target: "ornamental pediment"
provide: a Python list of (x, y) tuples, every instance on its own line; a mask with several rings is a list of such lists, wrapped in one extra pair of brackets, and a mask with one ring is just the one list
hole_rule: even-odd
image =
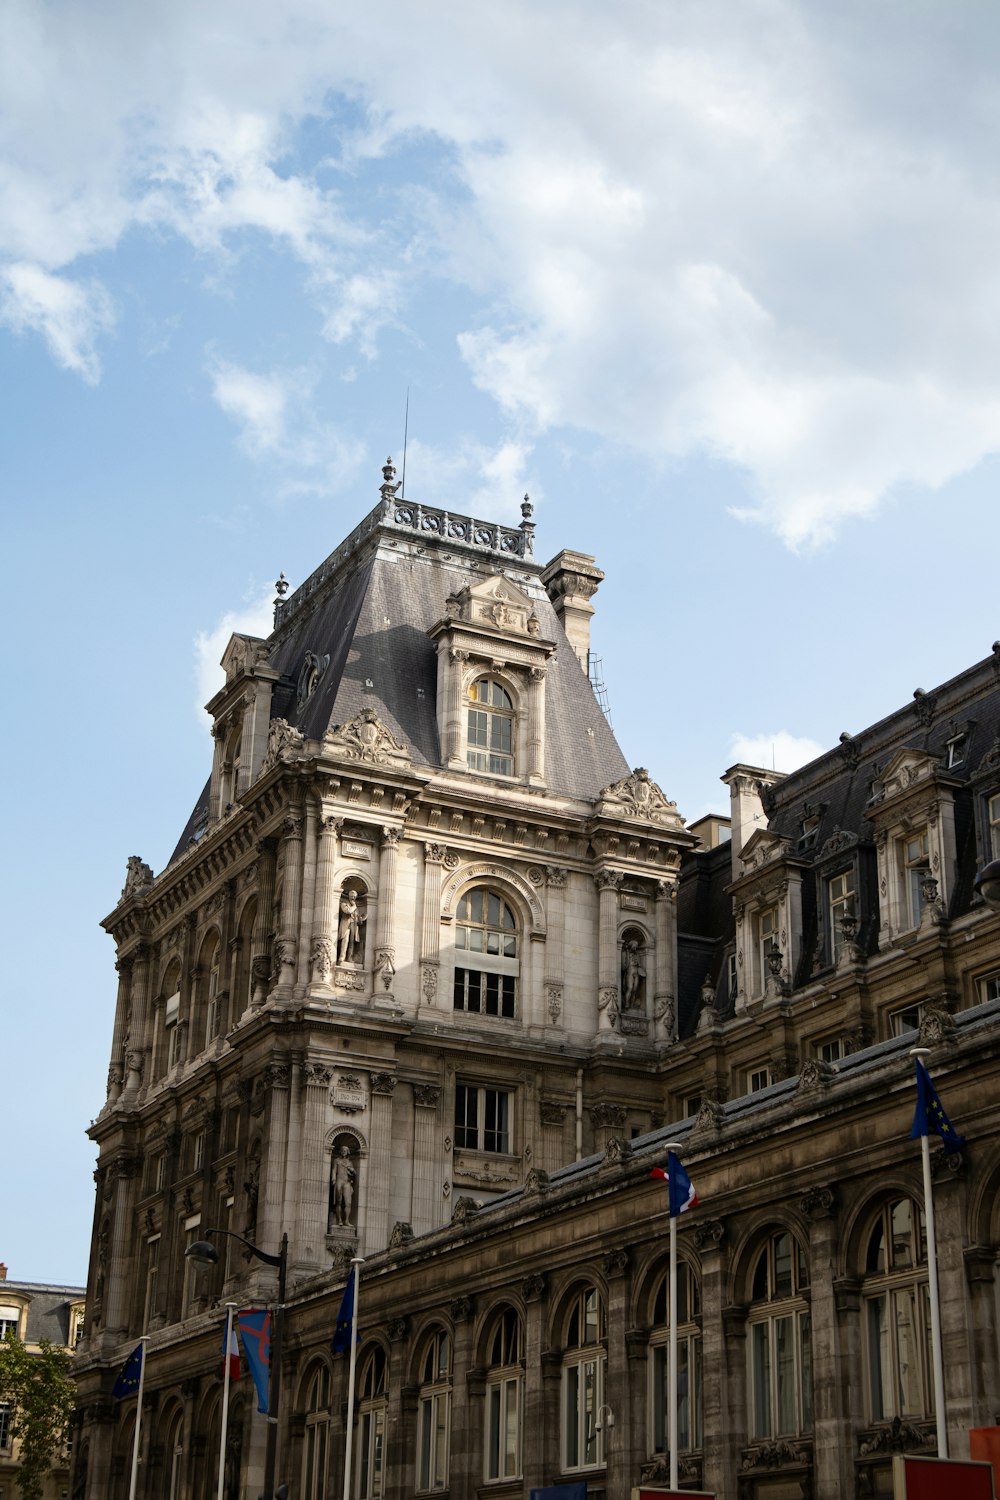
[(230, 638), (220, 663), (226, 674), (227, 684), (266, 657), (266, 643), (260, 638), (234, 633)]
[(532, 601), (520, 588), (503, 576), (496, 575), (466, 587), (446, 600), (446, 615), (451, 620), (504, 633), (538, 638), (540, 631), (540, 624)]
[(906, 747), (894, 753), (883, 769), (880, 778), (883, 790), (883, 802), (905, 794), (915, 787), (932, 783), (939, 768), (938, 758), (918, 749)]
[(744, 873), (749, 874), (757, 872), (765, 867), (780, 862), (791, 853), (791, 839), (769, 829), (758, 829), (752, 834), (744, 845), (740, 857), (744, 866)]
[(677, 812), (677, 804), (667, 798), (658, 784), (652, 781), (647, 770), (636, 767), (628, 777), (603, 789), (597, 801), (598, 815), (618, 818), (639, 819), (682, 829), (684, 824)]
[(331, 726), (323, 736), (323, 753), (345, 760), (378, 765), (408, 765), (411, 760), (410, 751), (380, 719), (373, 709), (366, 709), (346, 724)]

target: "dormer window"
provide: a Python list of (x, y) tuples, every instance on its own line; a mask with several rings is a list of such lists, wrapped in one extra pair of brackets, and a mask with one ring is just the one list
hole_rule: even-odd
[(811, 848), (815, 845), (821, 819), (819, 814), (811, 814), (802, 818), (799, 842), (799, 847), (804, 850)]
[(964, 764), (966, 756), (968, 736), (964, 733), (948, 740), (946, 744), (946, 753), (945, 762), (948, 769), (958, 768)]
[(904, 883), (906, 910), (910, 927), (916, 927), (919, 923), (924, 903), (922, 885), (930, 873), (928, 834), (925, 829), (900, 841), (900, 854)]
[(990, 858), (995, 859), (1000, 858), (1000, 793), (990, 797), (987, 802), (987, 817), (989, 838)]
[(514, 706), (509, 694), (496, 678), (482, 676), (471, 683), (468, 692), (467, 742), (467, 763), (470, 770), (509, 776), (514, 775)]

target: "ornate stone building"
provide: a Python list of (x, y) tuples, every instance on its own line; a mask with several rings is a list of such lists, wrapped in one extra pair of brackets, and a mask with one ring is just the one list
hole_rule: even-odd
[[(681, 1222), (682, 1473), (725, 1497), (880, 1494), (893, 1445), (933, 1446), (918, 1148), (910, 1142), (912, 1044), (934, 1041), (931, 1065), (968, 1147), (939, 1180), (940, 1262), (953, 1451), (1000, 1406), (995, 1279), (1000, 1138), (994, 1126), (1000, 1010), (1000, 921), (973, 896), (974, 869), (1000, 850), (1000, 653), (787, 778), (742, 765), (730, 770), (732, 841), (717, 818), (689, 829), (645, 770), (629, 771), (587, 681), (591, 601), (603, 574), (578, 552), (535, 563), (530, 505), (513, 529), (402, 502), (388, 463), (378, 507), (293, 595), (278, 600), (268, 641), (234, 636), (223, 658), (227, 682), (208, 706), (216, 734), (212, 775), (169, 864), (157, 877), (137, 858), (106, 927), (117, 943), (119, 983), (107, 1101), (92, 1131), (100, 1153), (73, 1493), (124, 1500), (134, 1412), (107, 1399), (116, 1369), (141, 1331), (150, 1331), (142, 1493), (156, 1500), (209, 1500), (218, 1442), (220, 1305), (273, 1295), (273, 1282), (228, 1239), (215, 1272), (199, 1272), (183, 1251), (210, 1227), (231, 1229), (272, 1254), (287, 1231), (290, 1262), (278, 1472), (304, 1500), (341, 1493), (347, 1361), (328, 1352), (348, 1259), (365, 1256), (352, 1493), (360, 1498), (526, 1496), (530, 1486), (585, 1476), (592, 1496), (619, 1500), (665, 1465), (665, 1202), (648, 1177), (669, 1139), (679, 1140), (703, 1205)], [(232, 1409), (227, 1494), (257, 1493), (265, 1428), (241, 1390)]]
[[(84, 1329), (84, 1288), (80, 1287), (14, 1281), (7, 1278), (7, 1265), (0, 1263), (0, 1341), (10, 1334), (21, 1340), (29, 1352), (39, 1352), (43, 1342), (72, 1350), (77, 1347)], [(20, 1443), (14, 1436), (14, 1415), (8, 1403), (0, 1400), (0, 1500), (15, 1500), (20, 1459)], [(68, 1500), (70, 1481), (67, 1454), (54, 1454), (54, 1461), (44, 1480), (43, 1500)]]

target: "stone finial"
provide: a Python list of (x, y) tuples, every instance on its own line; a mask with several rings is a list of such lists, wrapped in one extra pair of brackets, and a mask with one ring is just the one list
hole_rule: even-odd
[(383, 481), (380, 487), (380, 494), (384, 505), (388, 506), (390, 502), (394, 500), (400, 487), (400, 482), (395, 480), (396, 470), (390, 455), (382, 468)]
[(278, 580), (274, 584), (279, 601), (284, 598), (289, 589), (290, 585), (283, 572), (284, 571), (280, 571)]

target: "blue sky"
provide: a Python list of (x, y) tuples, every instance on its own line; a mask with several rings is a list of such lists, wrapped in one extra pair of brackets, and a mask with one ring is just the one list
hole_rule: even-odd
[(115, 905), (130, 853), (162, 869), (211, 761), (204, 704), (230, 629), (264, 627), (279, 569), (297, 584), (374, 504), (385, 454), (399, 455), (409, 389), (408, 496), (515, 521), (523, 492), (532, 493), (542, 559), (567, 546), (594, 553), (606, 572), (593, 628), (616, 728), (630, 762), (646, 765), (689, 820), (725, 803), (718, 777), (737, 758), (793, 765), (986, 655), (1000, 630), (995, 602), (1000, 382), (999, 10), (976, 3), (817, 6), (787, 0), (444, 4), (269, 2), (0, 0), (0, 415), (9, 669), (4, 1136), (8, 1144), (0, 1257), (18, 1280), (83, 1280), (90, 1236), (93, 1150), (81, 1132), (103, 1103), (115, 991), (112, 945), (96, 924)]

